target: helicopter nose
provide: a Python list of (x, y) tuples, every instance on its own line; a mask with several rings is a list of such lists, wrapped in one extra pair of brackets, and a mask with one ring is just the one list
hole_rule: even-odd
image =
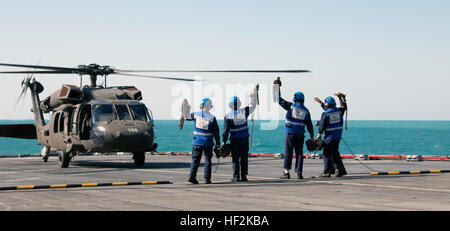
[(114, 152), (114, 151), (121, 152), (143, 151), (150, 150), (153, 144), (154, 138), (153, 128), (148, 125), (133, 126), (117, 125), (111, 124), (109, 125), (93, 127), (92, 131), (92, 135), (94, 143), (97, 147), (99, 147), (105, 151)]

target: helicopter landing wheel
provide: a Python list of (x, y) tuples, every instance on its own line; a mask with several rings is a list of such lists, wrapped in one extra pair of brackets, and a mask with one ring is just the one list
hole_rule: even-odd
[(133, 152), (133, 157), (135, 166), (138, 167), (143, 166), (145, 162), (145, 152)]
[(60, 167), (63, 168), (67, 168), (69, 167), (70, 159), (71, 161), (70, 152), (63, 151), (59, 151), (59, 157)]

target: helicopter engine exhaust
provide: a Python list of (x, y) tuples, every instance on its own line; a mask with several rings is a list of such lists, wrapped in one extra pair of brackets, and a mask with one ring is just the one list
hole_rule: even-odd
[(44, 112), (49, 112), (58, 107), (64, 104), (74, 104), (81, 103), (83, 100), (83, 96), (84, 98), (82, 91), (77, 87), (72, 85), (64, 84), (63, 85), (60, 90), (57, 91), (53, 93), (53, 94), (42, 101), (40, 105), (40, 109)]

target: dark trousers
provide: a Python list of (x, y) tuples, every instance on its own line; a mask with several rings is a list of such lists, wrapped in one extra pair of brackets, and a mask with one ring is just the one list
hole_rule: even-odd
[(293, 154), (294, 148), (295, 150), (296, 157), (295, 172), (300, 173), (302, 173), (303, 167), (303, 151), (304, 135), (300, 134), (286, 133), (285, 138), (284, 155), (285, 153), (284, 160), (284, 169), (286, 169), (290, 170), (292, 165)]
[(200, 146), (194, 145), (192, 151), (192, 160), (190, 170), (190, 175), (191, 179), (196, 177), (198, 168), (200, 164), (203, 152), (205, 153), (205, 159), (204, 178), (207, 179), (211, 179), (211, 170), (212, 162), (211, 160), (213, 147), (204, 146)]
[(243, 138), (230, 139), (232, 158), (233, 178), (238, 178), (238, 180), (240, 176), (244, 177), (249, 174), (248, 173), (248, 160), (249, 144), (248, 137)]
[(324, 143), (323, 155), (324, 165), (324, 173), (327, 173), (334, 174), (336, 169), (342, 172), (346, 171), (341, 157), (339, 151), (339, 146), (340, 140), (333, 140), (328, 143)]

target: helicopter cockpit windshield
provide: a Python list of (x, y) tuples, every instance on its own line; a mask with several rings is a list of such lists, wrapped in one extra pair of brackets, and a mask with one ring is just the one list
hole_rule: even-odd
[(94, 104), (92, 107), (92, 122), (95, 123), (103, 121), (121, 120), (125, 120), (144, 121), (152, 123), (152, 118), (144, 104)]
[(146, 121), (151, 122), (151, 118), (147, 110), (144, 105), (129, 105), (129, 106), (131, 110), (133, 115), (133, 119), (136, 120)]
[(119, 119), (120, 120), (131, 120), (131, 116), (129, 111), (127, 105), (123, 104), (117, 104), (115, 105), (116, 109)]
[(108, 121), (118, 119), (114, 110), (114, 106), (111, 104), (96, 104), (98, 105), (93, 105), (92, 110), (93, 118), (92, 116), (93, 120), (92, 122), (95, 123), (103, 121)]

